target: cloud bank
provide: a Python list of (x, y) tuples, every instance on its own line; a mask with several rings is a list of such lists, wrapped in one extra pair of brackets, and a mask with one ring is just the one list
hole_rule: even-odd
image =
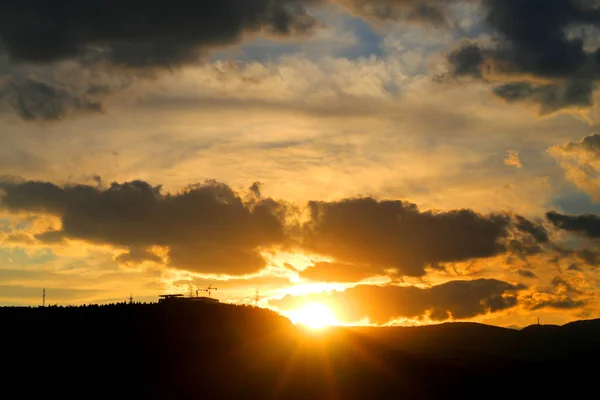
[(426, 317), (434, 321), (444, 321), (450, 319), (466, 319), (488, 313), (509, 309), (516, 306), (518, 302), (517, 293), (525, 287), (491, 279), (481, 279), (472, 281), (454, 281), (424, 289), (414, 287), (361, 285), (341, 291), (336, 291), (313, 294), (306, 296), (287, 296), (271, 302), (276, 306), (285, 310), (297, 309), (307, 302), (313, 301), (332, 306), (343, 321), (357, 322), (367, 318), (373, 323), (382, 324), (398, 318), (419, 318)]
[(2, 206), (9, 211), (47, 214), (59, 217), (62, 224), (61, 230), (52, 230), (38, 234), (37, 239), (47, 243), (56, 243), (66, 239), (74, 239), (129, 248), (129, 253), (121, 256), (121, 262), (128, 263), (146, 260), (157, 261), (159, 257), (148, 250), (153, 246), (167, 246), (170, 265), (194, 271), (240, 274), (256, 272), (267, 265), (260, 251), (283, 246), (292, 246), (336, 260), (337, 264), (321, 263), (302, 273), (311, 280), (318, 277), (334, 280), (390, 274), (401, 276), (423, 276), (427, 266), (495, 256), (517, 247), (514, 243), (538, 245), (548, 242), (547, 233), (542, 226), (521, 216), (502, 213), (483, 215), (467, 209), (446, 212), (420, 211), (414, 203), (366, 198), (353, 198), (330, 202), (308, 202), (309, 219), (300, 225), (296, 222), (299, 216), (293, 207), (285, 202), (262, 197), (259, 184), (253, 185), (247, 194), (240, 194), (225, 184), (213, 181), (192, 185), (175, 194), (163, 193), (160, 187), (141, 181), (112, 184), (108, 187), (84, 185), (59, 186), (49, 182), (25, 181), (2, 181), (0, 185)]
[(164, 246), (169, 248), (168, 256), (170, 264), (190, 271), (241, 274), (256, 272), (265, 266), (265, 259), (260, 255), (259, 248), (280, 245), (285, 241), (282, 217), (284, 206), (270, 199), (256, 197), (244, 200), (228, 186), (213, 181), (189, 187), (177, 194), (163, 194), (160, 188), (138, 180), (103, 188), (81, 185), (60, 187), (48, 182), (1, 183), (0, 188), (3, 192), (2, 205), (7, 209), (14, 212), (44, 213), (59, 216), (63, 227), (57, 231), (49, 231), (38, 235), (38, 239), (54, 242), (58, 239), (75, 239), (129, 248), (129, 253), (121, 257), (123, 262), (158, 259), (148, 249), (152, 246)]
[(521, 102), (538, 104), (541, 113), (546, 114), (567, 108), (587, 108), (593, 103), (592, 95), (600, 75), (600, 53), (597, 47), (588, 49), (584, 38), (575, 34), (579, 28), (600, 26), (600, 3), (596, 1), (564, 0), (484, 0), (485, 25), (497, 39), (491, 46), (473, 42), (465, 42), (447, 57), (455, 76), (469, 76), (488, 80), (494, 84), (494, 94), (508, 102)]

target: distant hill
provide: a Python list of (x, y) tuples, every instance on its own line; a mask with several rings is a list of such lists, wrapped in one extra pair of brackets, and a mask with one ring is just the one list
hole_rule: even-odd
[(523, 332), (553, 332), (559, 330), (560, 330), (561, 326), (559, 325), (549, 324), (543, 325), (533, 324), (535, 325), (530, 325), (525, 327), (520, 330)]
[(562, 326), (532, 326), (517, 330), (472, 323), (453, 323), (420, 327), (338, 327), (321, 334), (307, 334), (276, 313), (256, 307), (197, 303), (163, 304), (122, 304), (102, 306), (29, 308), (0, 308), (0, 342), (3, 346), (2, 361), (5, 370), (2, 389), (6, 393), (18, 393), (23, 399), (38, 396), (63, 398), (144, 399), (380, 399), (513, 398), (566, 395), (571, 398), (588, 387), (600, 355), (600, 320), (580, 321)]

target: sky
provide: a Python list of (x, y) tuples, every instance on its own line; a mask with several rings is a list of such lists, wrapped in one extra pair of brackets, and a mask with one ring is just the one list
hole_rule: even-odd
[(165, 293), (187, 293), (216, 286), (212, 296), (224, 302), (256, 304), (288, 314), (314, 304), (328, 308), (340, 324), (417, 325), (461, 320), (505, 326), (525, 326), (540, 321), (551, 324), (600, 317), (600, 137), (597, 83), (600, 79), (600, 0), (236, 0), (120, 2), (116, 7), (99, 0), (66, 1), (6, 0), (0, 20), (0, 305), (40, 305), (45, 287), (47, 304), (70, 305), (134, 300), (150, 302)]

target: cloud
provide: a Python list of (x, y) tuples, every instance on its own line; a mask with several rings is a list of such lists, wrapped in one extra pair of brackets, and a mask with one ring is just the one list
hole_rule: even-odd
[[(388, 275), (422, 277), (429, 266), (491, 257), (500, 254), (517, 254), (521, 257), (540, 252), (549, 241), (548, 234), (541, 224), (516, 214), (504, 213), (481, 214), (469, 209), (442, 211), (422, 211), (413, 203), (397, 200), (380, 200), (370, 197), (348, 198), (337, 201), (311, 201), (307, 202), (308, 219), (301, 223), (297, 222), (303, 205), (277, 201), (262, 196), (259, 184), (253, 184), (245, 195), (238, 193), (225, 184), (214, 181), (189, 186), (180, 192), (166, 193), (161, 188), (139, 180), (104, 187), (100, 184), (58, 186), (48, 181), (0, 181), (1, 204), (8, 212), (44, 214), (58, 218), (61, 224), (34, 233), (33, 238), (46, 245), (68, 245), (68, 240), (77, 240), (129, 249), (116, 257), (116, 261), (128, 265), (166, 260), (173, 267), (195, 272), (236, 275), (253, 274), (268, 265), (262, 251), (286, 247), (302, 251), (330, 261), (317, 263), (299, 272), (301, 277), (311, 280), (354, 282), (377, 275)], [(154, 246), (168, 250), (162, 255), (153, 250)]]
[(135, 265), (147, 262), (162, 263), (163, 259), (157, 254), (146, 248), (132, 247), (128, 252), (118, 255), (115, 260), (120, 263), (126, 265)]
[(554, 113), (559, 110), (573, 107), (576, 108), (583, 108), (591, 106), (593, 102), (592, 97), (592, 93), (594, 89), (592, 82), (584, 80), (572, 80), (565, 82), (541, 85), (537, 85), (527, 82), (513, 82), (498, 86), (494, 88), (494, 94), (510, 103), (519, 102), (532, 102), (540, 105), (540, 111), (541, 115)]
[(564, 310), (584, 308), (594, 296), (594, 290), (590, 290), (586, 286), (587, 282), (582, 281), (582, 279), (577, 277), (570, 277), (559, 275), (551, 279), (548, 290), (535, 293), (531, 296), (531, 303), (529, 307), (532, 310), (537, 310), (545, 308)]
[(21, 118), (25, 120), (34, 120), (38, 119), (47, 120), (57, 120), (62, 118), (69, 113), (78, 112), (102, 112), (102, 106), (98, 101), (84, 95), (79, 97), (65, 89), (49, 83), (28, 79), (22, 82), (9, 85), (3, 91), (5, 96)]
[(600, 173), (600, 134), (594, 133), (578, 141), (572, 141), (565, 144), (556, 145), (548, 149), (548, 153), (559, 162), (559, 165), (565, 170), (567, 179), (592, 196), (597, 200), (600, 199), (600, 180), (598, 176)]
[(531, 271), (527, 270), (518, 270), (518, 274), (526, 278), (533, 279), (534, 279), (537, 277), (535, 273)]
[(547, 219), (555, 226), (559, 229), (582, 235), (587, 237), (594, 238), (600, 237), (600, 217), (592, 214), (574, 215), (568, 215), (562, 214), (552, 211), (546, 213)]
[[(363, 18), (376, 22), (384, 22), (388, 21), (401, 22), (415, 22), (429, 25), (435, 27), (450, 27), (454, 25), (455, 19), (455, 15), (451, 5), (461, 3), (461, 0), (333, 0), (333, 2), (338, 3), (356, 15)], [(472, 0), (463, 0), (463, 2), (472, 2)]]
[(583, 300), (574, 300), (569, 296), (563, 298), (544, 301), (538, 303), (531, 308), (531, 310), (539, 310), (545, 308), (550, 308), (562, 310), (567, 310), (581, 308), (585, 306), (586, 302)]
[(358, 282), (374, 275), (375, 273), (371, 268), (357, 265), (332, 262), (319, 262), (304, 270), (299, 272), (299, 277), (313, 281), (328, 282)]
[(600, 251), (598, 250), (586, 249), (582, 249), (576, 253), (579, 258), (584, 262), (589, 265), (593, 267), (597, 267), (600, 266)]
[(35, 239), (46, 244), (64, 244), (66, 237), (64, 232), (59, 230), (49, 230), (35, 235)]
[(476, 44), (468, 42), (466, 42), (452, 51), (446, 56), (450, 67), (450, 71), (453, 76), (469, 76), (477, 78), (483, 78), (484, 76), (483, 70), (485, 59), (483, 50)]
[[(400, 26), (412, 21), (424, 22), (429, 26), (454, 28), (456, 5), (481, 3), (474, 0), (251, 0), (241, 3), (236, 0), (212, 1), (193, 4), (180, 0), (169, 3), (167, 12), (160, 2), (152, 1), (139, 6), (128, 1), (117, 9), (102, 6), (100, 0), (87, 0), (80, 6), (70, 6), (58, 13), (59, 7), (37, 7), (35, 3), (11, 0), (0, 20), (0, 49), (9, 59), (10, 68), (0, 66), (0, 74), (13, 83), (0, 85), (0, 97), (24, 119), (44, 121), (61, 119), (73, 114), (102, 112), (105, 96), (129, 87), (137, 79), (156, 75), (156, 71), (174, 71), (185, 65), (203, 66), (210, 51), (237, 43), (254, 34), (265, 34), (274, 38), (286, 37), (303, 38), (323, 24), (306, 10), (334, 3), (362, 18), (374, 21), (396, 21)], [(573, 24), (593, 24), (597, 22), (592, 12), (578, 12), (588, 6), (568, 5), (574, 2), (553, 0), (550, 7), (541, 6), (537, 14), (526, 2), (485, 0), (478, 10), (487, 13), (487, 27), (501, 39), (489, 45), (469, 41), (448, 55), (451, 73), (456, 76), (488, 77), (487, 68), (493, 63), (493, 73), (501, 82), (493, 91), (507, 101), (542, 104), (541, 111), (547, 114), (565, 108), (585, 108), (591, 104), (597, 70), (594, 53), (573, 44), (581, 40), (562, 33)], [(352, 87), (353, 91), (373, 91), (376, 96), (399, 80), (399, 74), (392, 71), (393, 79), (371, 78), (369, 84)], [(261, 67), (253, 66), (252, 76), (242, 78), (239, 91), (252, 94), (261, 93), (256, 84), (267, 78)], [(79, 69), (77, 82), (64, 73), (58, 79), (45, 73), (38, 77), (38, 68), (62, 70), (66, 62)], [(575, 72), (559, 60), (578, 50), (587, 62)], [(512, 19), (523, 21), (522, 13), (529, 18), (522, 24), (540, 30), (539, 34), (518, 33)], [(102, 75), (113, 81), (109, 86), (85, 81), (85, 76), (97, 77)], [(315, 92), (332, 95), (332, 90), (309, 78)], [(339, 102), (327, 100), (314, 109), (338, 108)], [(206, 86), (224, 87), (220, 79), (206, 80)], [(15, 69), (35, 70), (33, 74), (18, 74)], [(336, 73), (334, 81), (340, 81), (350, 75)], [(541, 61), (528, 60), (541, 51)], [(405, 56), (420, 54), (422, 49), (416, 49)], [(552, 73), (545, 70), (548, 65), (555, 65)], [(305, 84), (300, 81), (287, 86), (295, 87)], [(358, 111), (365, 109), (362, 103), (354, 107)], [(455, 33), (466, 34), (456, 27)], [(11, 23), (2, 24), (2, 17)]]
[(507, 156), (504, 160), (504, 164), (508, 166), (513, 166), (517, 168), (522, 168), (522, 165), (520, 160), (519, 153), (518, 151), (510, 150), (509, 149)]
[(9, 234), (2, 234), (3, 238), (2, 243), (5, 244), (9, 244), (26, 245), (33, 244), (35, 241), (30, 235), (20, 232), (17, 233)]
[(413, 203), (391, 200), (379, 200), (369, 197), (344, 199), (336, 202), (309, 202), (310, 220), (304, 225), (304, 245), (306, 249), (333, 258), (338, 262), (356, 265), (369, 265), (373, 273), (382, 273), (389, 269), (396, 269), (399, 274), (416, 277), (424, 275), (426, 266), (442, 263), (490, 257), (507, 251), (506, 241), (509, 237), (520, 243), (511, 233), (518, 232), (531, 240), (533, 244), (549, 240), (544, 228), (522, 217), (499, 213), (485, 215), (466, 209), (442, 212), (422, 211)]
[[(86, 0), (80, 6), (58, 7), (38, 7), (36, 2), (10, 0), (0, 19), (0, 55), (4, 55), (8, 64), (0, 67), (1, 82), (0, 97), (24, 119), (42, 121), (62, 119), (72, 114), (102, 112), (104, 96), (128, 88), (135, 79), (154, 76), (157, 71), (174, 71), (185, 65), (202, 66), (211, 51), (242, 42), (249, 36), (261, 34), (276, 38), (286, 37), (303, 38), (323, 24), (306, 10), (319, 11), (320, 6), (334, 3), (362, 18), (372, 21), (394, 21), (401, 25), (415, 20), (431, 26), (453, 28), (456, 34), (467, 34), (454, 25), (456, 5), (468, 4), (486, 15), (487, 29), (499, 39), (486, 44), (473, 41), (464, 43), (449, 54), (450, 73), (455, 76), (470, 76), (486, 79), (495, 84), (494, 93), (507, 101), (540, 104), (542, 113), (551, 113), (566, 108), (587, 108), (591, 103), (598, 72), (596, 50), (589, 50), (581, 38), (565, 33), (572, 26), (600, 24), (598, 12), (587, 3), (574, 0), (551, 0), (548, 7), (535, 2), (484, 0), (251, 0), (243, 2), (232, 0), (190, 3), (186, 0), (175, 0), (166, 6), (154, 0), (141, 6), (128, 1), (117, 8), (106, 7), (98, 0)], [(63, 74), (57, 78), (44, 72), (39, 76), (39, 68), (62, 70), (65, 62), (84, 72), (78, 80)], [(242, 80), (243, 91), (252, 93), (261, 76), (260, 66), (257, 73)], [(107, 74), (113, 82), (108, 86), (85, 81), (85, 76), (96, 77)], [(27, 69), (34, 73), (20, 74), (16, 69)], [(356, 86), (354, 90), (380, 89)], [(337, 73), (336, 78), (340, 80), (347, 75)], [(214, 85), (221, 87), (223, 83), (215, 79)], [(390, 83), (382, 82), (382, 87), (390, 87)], [(327, 100), (329, 107), (338, 103)], [(333, 94), (323, 87), (323, 94)], [(379, 78), (370, 80), (376, 85)]]
[[(595, 270), (600, 264), (600, 250), (597, 245), (594, 228), (589, 226), (589, 222), (581, 222), (585, 220), (581, 218), (577, 221), (578, 217), (585, 217), (585, 215), (573, 216), (575, 215), (564, 215), (553, 212), (549, 212), (549, 220), (555, 227), (577, 235), (581, 238), (587, 238), (592, 240), (573, 240), (569, 236), (562, 244), (557, 240), (551, 245), (552, 251), (546, 253), (553, 258), (549, 261), (556, 265), (560, 271), (565, 266), (567, 270), (580, 271)], [(560, 265), (560, 260), (564, 260), (567, 264)], [(585, 270), (581, 267), (587, 266)]]
[(549, 243), (549, 238), (547, 230), (539, 223), (535, 223), (519, 215), (514, 216), (516, 224), (517, 229), (522, 232), (530, 234), (533, 239), (538, 243)]
[(58, 186), (51, 183), (30, 181), (26, 182), (1, 182), (0, 190), (4, 192), (1, 203), (8, 211), (46, 213), (60, 217), (63, 226), (60, 230), (43, 233), (41, 238), (46, 240), (75, 239), (130, 248), (129, 253), (122, 255), (120, 261), (129, 263), (143, 260), (158, 260), (145, 249), (155, 245), (169, 248), (168, 256), (171, 266), (193, 271), (238, 274), (255, 272), (265, 267), (265, 259), (259, 254), (260, 248), (280, 245), (284, 242), (283, 219), (284, 206), (270, 199), (256, 196), (256, 191), (245, 201), (227, 185), (213, 181), (191, 186), (176, 194), (163, 193), (160, 187), (155, 187), (143, 181), (134, 181), (121, 184), (115, 183), (106, 189), (84, 185)]
[(68, 61), (46, 64), (17, 63), (10, 60), (9, 56), (3, 53), (0, 47), (0, 107), (13, 109), (19, 117), (27, 121), (54, 121), (63, 119), (69, 116), (80, 114), (98, 114), (104, 111), (103, 101), (106, 97), (130, 87), (136, 74), (130, 71), (111, 69), (98, 65), (85, 64), (77, 61)]
[(43, 7), (37, 2), (24, 2), (9, 0), (0, 19), (0, 46), (16, 62), (45, 63), (77, 58), (87, 63), (100, 61), (115, 65), (133, 67), (172, 67), (196, 61), (209, 50), (238, 43), (251, 34), (264, 34), (274, 37), (303, 37), (313, 32), (323, 24), (307, 12), (308, 8), (332, 3), (337, 4), (363, 18), (379, 21), (417, 21), (445, 27), (452, 15), (449, 5), (460, 0), (248, 0), (241, 2), (237, 0), (213, 0), (198, 2), (175, 0), (168, 3), (152, 0), (141, 5), (128, 0), (116, 7), (108, 7), (100, 0), (86, 0), (77, 5)]
[(87, 0), (74, 4), (43, 6), (37, 1), (24, 2), (16, 0), (10, 0), (4, 3), (0, 24), (0, 43), (15, 61), (39, 63), (70, 59), (98, 57), (113, 64), (136, 67), (157, 66), (164, 67), (177, 66), (187, 62), (195, 62), (200, 54), (207, 49), (239, 42), (245, 35), (253, 33), (266, 33), (277, 36), (289, 36), (309, 34), (316, 27), (317, 21), (305, 11), (304, 5), (315, 1), (289, 0), (214, 0), (198, 2), (183, 0), (174, 0), (167, 3), (160, 1), (148, 1), (141, 4), (130, 0), (119, 3), (118, 7), (112, 7), (99, 0)]
[(483, 78), (492, 82), (505, 81), (494, 88), (494, 94), (510, 102), (531, 102), (540, 105), (540, 113), (548, 113), (567, 108), (588, 108), (592, 103), (592, 93), (600, 76), (600, 49), (586, 49), (584, 38), (568, 34), (567, 30), (574, 27), (600, 26), (600, 10), (596, 1), (562, 0), (527, 1), (515, 0), (483, 0), (486, 15), (485, 23), (497, 40), (488, 45), (474, 42), (464, 43), (448, 56), (451, 72), (457, 76), (466, 75)]
[(328, 305), (334, 309), (339, 319), (348, 322), (355, 322), (368, 318), (372, 323), (383, 324), (397, 318), (427, 318), (438, 321), (467, 319), (482, 315), (512, 308), (518, 304), (518, 292), (526, 287), (492, 279), (480, 279), (471, 281), (454, 281), (423, 289), (415, 287), (360, 285), (341, 292), (336, 291), (299, 296), (289, 295), (277, 300), (271, 300), (270, 303), (282, 310), (292, 310), (300, 307), (307, 302), (319, 302)]
[(3, 4), (3, 11), (0, 17), (0, 102), (13, 108), (23, 120), (55, 121), (74, 114), (99, 112), (103, 110), (102, 100), (108, 95), (127, 88), (134, 79), (155, 77), (159, 72), (171, 71), (190, 64), (198, 65), (205, 61), (210, 51), (239, 43), (249, 35), (264, 34), (272, 38), (303, 37), (311, 34), (321, 23), (306, 12), (305, 6), (319, 0), (215, 0), (196, 2), (177, 0), (167, 3), (160, 1), (148, 1), (141, 4), (128, 0), (112, 7), (99, 0), (84, 0), (76, 5), (64, 3), (46, 6), (37, 1), (24, 2), (10, 0)]
[(551, 285), (555, 292), (563, 294), (574, 295), (578, 295), (582, 292), (577, 288), (575, 284), (562, 276), (556, 276), (551, 280)]

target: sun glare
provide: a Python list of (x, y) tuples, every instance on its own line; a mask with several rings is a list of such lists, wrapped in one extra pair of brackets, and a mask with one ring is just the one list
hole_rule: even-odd
[(330, 308), (320, 303), (310, 303), (305, 305), (301, 308), (291, 312), (291, 319), (294, 324), (299, 324), (314, 330), (320, 330), (330, 326), (339, 324)]

